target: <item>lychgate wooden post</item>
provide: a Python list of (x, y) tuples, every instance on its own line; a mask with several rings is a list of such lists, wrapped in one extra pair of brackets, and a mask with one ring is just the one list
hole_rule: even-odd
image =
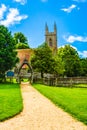
[[(18, 83), (22, 82), (21, 81), (21, 76), (20, 72), (22, 68), (25, 64), (30, 68), (31, 75), (30, 79), (30, 83), (33, 83), (33, 70), (31, 66), (28, 61), (29, 60), (24, 59), (22, 63), (18, 69)], [(26, 77), (29, 78), (29, 75)], [(24, 77), (23, 75), (22, 77)]]

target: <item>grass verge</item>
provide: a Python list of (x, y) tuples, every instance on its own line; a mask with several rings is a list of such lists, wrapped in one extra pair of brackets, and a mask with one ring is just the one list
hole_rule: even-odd
[(87, 84), (76, 84), (72, 87), (83, 88), (87, 88)]
[(58, 106), (59, 106), (65, 111), (69, 113), (74, 117), (76, 118), (80, 121), (87, 125), (87, 88), (73, 88), (57, 87), (49, 87), (45, 85), (39, 84), (33, 84), (34, 87), (44, 95), (48, 98), (55, 104)]
[(17, 84), (0, 84), (0, 121), (2, 121), (11, 117), (12, 117), (17, 114), (21, 112), (23, 108), (22, 96), (21, 95), (20, 86)]

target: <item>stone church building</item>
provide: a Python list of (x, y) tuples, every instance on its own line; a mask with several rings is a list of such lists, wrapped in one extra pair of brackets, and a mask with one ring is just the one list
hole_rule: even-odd
[[(45, 26), (45, 41), (52, 50), (54, 55), (55, 53), (56, 55), (57, 49), (57, 28), (55, 22), (54, 25), (54, 31), (53, 32), (49, 32), (49, 29), (47, 23)], [(33, 50), (31, 49), (18, 49), (17, 52), (17, 56), (19, 57), (19, 61), (20, 61), (17, 66), (20, 66), (23, 62), (25, 59), (29, 62), (30, 60), (31, 55), (33, 54)], [(26, 68), (26, 64), (25, 66), (22, 67)]]
[(45, 30), (45, 41), (52, 50), (54, 54), (56, 53), (57, 49), (57, 28), (55, 22), (54, 24), (54, 31), (53, 32), (49, 32), (48, 25), (46, 23)]

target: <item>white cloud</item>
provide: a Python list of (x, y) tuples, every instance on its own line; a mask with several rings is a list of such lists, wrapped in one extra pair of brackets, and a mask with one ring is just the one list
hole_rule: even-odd
[(78, 53), (81, 57), (86, 58), (87, 58), (87, 51), (82, 51), (84, 52), (78, 51)]
[(70, 46), (76, 50), (77, 51), (78, 51), (76, 47), (71, 45)]
[(80, 36), (75, 36), (71, 35), (67, 37), (65, 36), (63, 36), (66, 41), (70, 43), (72, 43), (76, 41), (83, 42), (87, 42), (87, 35), (86, 37)]
[(72, 47), (78, 52), (79, 56), (83, 57), (81, 58), (86, 58), (87, 56), (87, 51), (85, 50), (81, 52), (82, 51), (78, 51), (78, 50), (75, 46), (69, 45)]
[[(78, 50), (75, 46), (70, 45), (71, 47), (75, 49), (78, 53), (80, 57), (85, 58), (87, 58), (87, 51), (81, 51), (83, 52), (79, 51)], [(62, 46), (58, 47), (60, 48), (63, 47), (64, 49), (65, 45)]]
[(13, 1), (18, 2), (23, 5), (28, 1), (26, 0), (15, 0)]
[(20, 15), (18, 9), (14, 8), (10, 8), (5, 20), (0, 20), (0, 24), (8, 27), (11, 25), (13, 25), (17, 23), (20, 23), (20, 21), (27, 18), (29, 16), (25, 15)]
[(5, 5), (3, 4), (1, 4), (0, 11), (0, 20), (3, 19), (4, 13), (4, 11), (5, 13), (7, 9)]
[(61, 10), (65, 12), (69, 13), (74, 9), (76, 8), (76, 5), (73, 4), (67, 8), (62, 8)]

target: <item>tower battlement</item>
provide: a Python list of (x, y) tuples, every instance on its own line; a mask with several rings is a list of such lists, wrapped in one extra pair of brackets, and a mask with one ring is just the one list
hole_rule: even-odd
[(56, 54), (57, 48), (57, 30), (56, 23), (54, 23), (54, 31), (53, 32), (49, 32), (49, 29), (47, 23), (45, 26), (45, 41), (52, 50), (54, 54), (55, 52)]

